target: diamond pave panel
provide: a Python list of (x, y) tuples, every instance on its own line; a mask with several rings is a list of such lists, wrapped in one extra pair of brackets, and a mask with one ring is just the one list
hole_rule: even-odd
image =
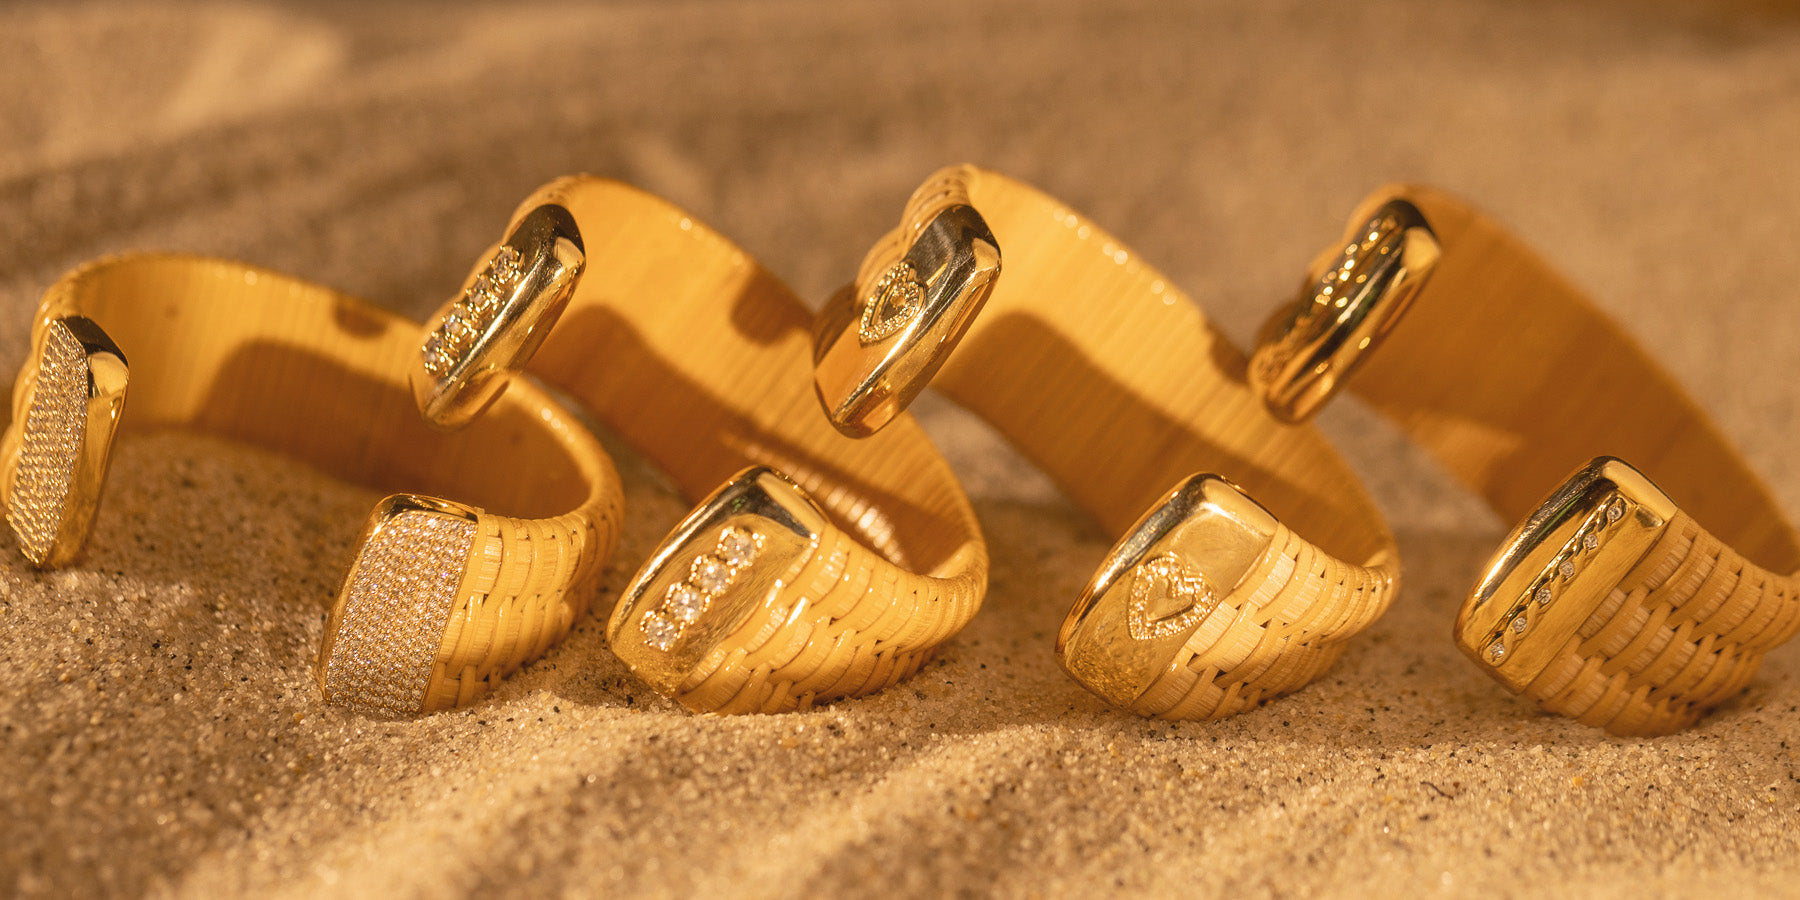
[(521, 254), (512, 246), (502, 246), (492, 256), (481, 273), (464, 292), (463, 296), (447, 311), (427, 338), (421, 350), (424, 367), (433, 378), (442, 378), (455, 369), (493, 323), (509, 295), (522, 279)]
[(1630, 510), (1631, 502), (1615, 493), (1596, 506), (1556, 555), (1516, 602), (1484, 645), (1483, 656), (1489, 663), (1498, 664), (1508, 656), (1513, 646), (1509, 642), (1522, 638), (1531, 628), (1537, 611), (1550, 605), (1568, 586), (1611, 536)]
[(354, 580), (346, 586), (343, 609), (325, 678), (327, 693), (338, 702), (396, 713), (413, 713), (420, 709), (450, 611), (456, 599), (477, 525), (463, 518), (437, 513), (408, 511), (391, 519), (363, 549), (353, 568)]
[(22, 443), (8, 503), (7, 518), (27, 558), (40, 563), (49, 556), (63, 520), (73, 475), (86, 432), (86, 406), (89, 376), (84, 348), (62, 322), (51, 323), (22, 433)]
[(698, 620), (715, 599), (727, 591), (742, 571), (752, 563), (763, 548), (764, 536), (742, 527), (733, 525), (722, 529), (712, 553), (699, 556), (692, 561), (688, 578), (669, 587), (660, 606), (645, 613), (640, 623), (647, 645), (666, 652), (675, 645), (690, 624)]
[(882, 340), (899, 331), (920, 314), (924, 300), (924, 289), (913, 266), (902, 259), (886, 270), (865, 300), (859, 323), (858, 335), (862, 343), (869, 344)]

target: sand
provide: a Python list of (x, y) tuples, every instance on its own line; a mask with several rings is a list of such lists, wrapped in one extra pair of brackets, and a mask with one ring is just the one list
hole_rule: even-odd
[[(263, 453), (181, 433), (124, 440), (87, 559), (71, 571), (41, 575), (0, 549), (0, 893), (35, 895), (841, 895), (1662, 895), (1744, 889), (1794, 894), (1800, 870), (1800, 647), (1778, 649), (1747, 693), (1686, 734), (1654, 740), (1614, 740), (1513, 699), (1462, 659), (1447, 638), (1455, 607), (1506, 527), (1352, 400), (1323, 418), (1395, 522), (1409, 575), (1395, 607), (1314, 687), (1232, 721), (1168, 725), (1112, 712), (1057, 671), (1049, 649), (1062, 614), (1109, 542), (976, 421), (930, 398), (922, 414), (967, 483), (992, 543), (993, 588), (983, 613), (924, 673), (885, 694), (789, 716), (693, 717), (647, 690), (609, 654), (597, 619), (478, 706), (414, 721), (374, 721), (321, 704), (310, 670), (324, 614), (372, 495)], [(1791, 510), (1800, 510), (1797, 274), (1800, 270), (1800, 13), (1792, 3), (1438, 2), (1171, 4), (919, 1), (882, 6), (821, 1), (764, 3), (182, 5), (14, 4), (0, 16), (0, 371), (17, 367), (37, 296), (66, 268), (119, 249), (180, 249), (248, 258), (423, 315), (452, 290), (518, 199), (547, 178), (577, 170), (622, 177), (663, 193), (738, 240), (812, 299), (844, 280), (919, 178), (944, 162), (973, 160), (1044, 185), (1127, 240), (1246, 339), (1364, 192), (1393, 177), (1431, 181), (1477, 200), (1548, 252), (1702, 396)], [(627, 448), (616, 447), (629, 485), (630, 521), (608, 596), (686, 508)]]

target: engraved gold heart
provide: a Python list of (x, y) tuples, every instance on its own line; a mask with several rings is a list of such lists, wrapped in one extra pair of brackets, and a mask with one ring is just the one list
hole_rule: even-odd
[(1220, 601), (1202, 575), (1188, 567), (1172, 554), (1162, 554), (1143, 562), (1134, 570), (1127, 621), (1128, 633), (1136, 640), (1157, 639), (1190, 630), (1215, 608)]
[(861, 343), (867, 345), (884, 339), (898, 332), (919, 315), (923, 307), (924, 290), (912, 265), (903, 260), (896, 263), (885, 272), (865, 301), (860, 320), (858, 332)]

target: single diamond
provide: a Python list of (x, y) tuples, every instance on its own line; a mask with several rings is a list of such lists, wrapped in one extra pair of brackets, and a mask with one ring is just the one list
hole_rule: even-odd
[(1491, 662), (1497, 663), (1504, 659), (1507, 654), (1507, 649), (1501, 640), (1494, 640), (1486, 649), (1486, 653), (1487, 659)]
[(478, 327), (484, 328), (494, 320), (500, 311), (501, 298), (495, 293), (482, 292), (466, 295), (461, 304), (471, 320), (477, 323)]
[(680, 636), (681, 628), (675, 621), (658, 611), (652, 611), (645, 614), (642, 620), (641, 627), (647, 645), (666, 652)]
[(1565, 579), (1570, 578), (1575, 574), (1576, 568), (1574, 561), (1571, 559), (1565, 559), (1558, 564), (1558, 571)]
[(1591, 550), (1597, 548), (1600, 542), (1597, 533), (1590, 532), (1582, 537), (1582, 544), (1585, 549)]
[(1552, 590), (1547, 586), (1543, 586), (1538, 588), (1534, 595), (1536, 602), (1540, 605), (1548, 605), (1554, 597)]
[(503, 246), (495, 255), (490, 264), (488, 271), (493, 280), (502, 284), (509, 285), (519, 280), (522, 274), (519, 265), (521, 258), (519, 251), (510, 246)]
[(451, 312), (444, 317), (441, 330), (451, 344), (460, 347), (466, 347), (473, 343), (478, 333), (475, 324), (465, 317), (455, 312)]
[(1524, 632), (1529, 624), (1526, 615), (1521, 613), (1514, 618), (1511, 623), (1511, 629), (1516, 635)]
[(734, 526), (726, 529), (720, 536), (716, 552), (729, 565), (735, 567), (745, 565), (753, 560), (759, 549), (756, 535), (744, 528)]
[(422, 350), (425, 369), (433, 376), (440, 376), (448, 372), (454, 361), (447, 342), (442, 333), (434, 333), (426, 342)]
[(709, 555), (696, 558), (692, 565), (689, 581), (699, 590), (709, 595), (715, 595), (721, 592), (730, 584), (732, 573), (728, 565), (721, 559)]
[(709, 598), (691, 585), (686, 583), (679, 583), (670, 587), (665, 598), (664, 606), (667, 613), (677, 621), (684, 624), (691, 623), (698, 619), (707, 607)]

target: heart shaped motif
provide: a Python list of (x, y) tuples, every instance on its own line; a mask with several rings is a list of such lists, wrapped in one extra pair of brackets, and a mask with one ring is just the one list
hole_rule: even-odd
[(924, 298), (924, 290), (913, 267), (903, 260), (896, 263), (885, 272), (866, 298), (861, 315), (858, 332), (861, 343), (867, 345), (884, 339), (898, 332), (921, 314)]
[(1132, 638), (1140, 640), (1157, 639), (1190, 630), (1215, 608), (1220, 601), (1204, 577), (1184, 564), (1172, 554), (1162, 554), (1140, 564), (1134, 569), (1127, 620), (1128, 632)]

